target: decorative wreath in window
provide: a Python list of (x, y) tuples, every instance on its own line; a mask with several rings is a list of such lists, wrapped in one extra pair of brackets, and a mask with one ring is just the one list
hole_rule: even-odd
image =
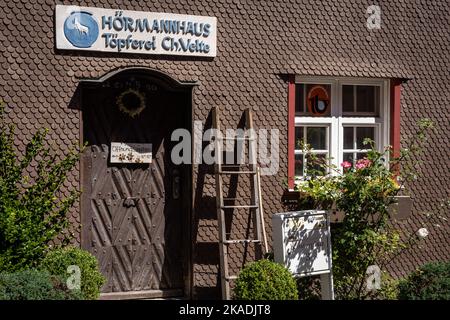
[(121, 93), (117, 98), (116, 102), (120, 111), (127, 114), (133, 118), (137, 116), (146, 108), (145, 101), (145, 96), (140, 92), (136, 90), (132, 89), (128, 89)]

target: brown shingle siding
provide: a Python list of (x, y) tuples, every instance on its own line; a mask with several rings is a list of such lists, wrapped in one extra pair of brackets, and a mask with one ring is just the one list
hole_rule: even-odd
[[(366, 29), (366, 8), (375, 1), (316, 1), (176, 0), (135, 1), (131, 2), (99, 0), (76, 2), (85, 6), (206, 15), (218, 17), (218, 56), (211, 59), (63, 51), (56, 51), (54, 41), (54, 1), (0, 1), (2, 16), (0, 23), (0, 96), (9, 106), (9, 116), (25, 139), (41, 126), (52, 127), (51, 139), (61, 148), (79, 138), (81, 110), (71, 108), (77, 104), (76, 91), (80, 78), (97, 78), (116, 68), (131, 66), (144, 66), (163, 71), (181, 81), (198, 81), (200, 85), (193, 90), (193, 120), (206, 121), (213, 106), (220, 106), (223, 114), (223, 127), (235, 128), (244, 109), (251, 107), (255, 112), (255, 126), (280, 128), (280, 169), (277, 175), (262, 177), (262, 184), (267, 228), (270, 232), (270, 214), (284, 210), (281, 200), (287, 173), (287, 84), (281, 74), (397, 78), (411, 79), (402, 86), (401, 135), (406, 138), (411, 135), (419, 118), (429, 117), (437, 126), (420, 158), (423, 162), (418, 180), (408, 187), (414, 199), (414, 212), (412, 217), (400, 226), (406, 230), (415, 230), (424, 224), (420, 213), (429, 210), (440, 213), (450, 219), (449, 208), (439, 208), (440, 199), (449, 199), (450, 171), (449, 135), (450, 49), (449, 32), (450, 7), (448, 1), (380, 1), (382, 22), (380, 30)], [(205, 250), (217, 247), (212, 244), (217, 240), (214, 200), (215, 193), (213, 176), (202, 165), (194, 167), (194, 214), (193, 239), (194, 243), (193, 265), (194, 292), (200, 297), (209, 297), (217, 283), (217, 259), (204, 259)], [(395, 260), (391, 270), (400, 276), (425, 261), (450, 259), (450, 223), (442, 219), (439, 227), (433, 227), (423, 247), (409, 251)], [(79, 208), (75, 208), (69, 217), (75, 227), (80, 223)], [(231, 257), (236, 267), (243, 264), (242, 252), (238, 250)], [(76, 171), (69, 180), (71, 188), (80, 188), (79, 175)], [(22, 141), (16, 141), (20, 150), (25, 150)], [(236, 216), (237, 225), (246, 223)], [(73, 1), (57, 1), (68, 5)], [(242, 191), (249, 186), (244, 183)]]

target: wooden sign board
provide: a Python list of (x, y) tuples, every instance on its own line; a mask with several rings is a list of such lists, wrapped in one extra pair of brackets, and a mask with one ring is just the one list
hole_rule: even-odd
[(325, 211), (310, 210), (306, 211), (299, 211), (274, 214), (272, 217), (274, 261), (282, 264), (296, 277), (300, 277), (320, 275), (321, 293), (323, 300), (334, 300), (331, 248), (330, 225), (329, 214)]
[(331, 268), (331, 243), (329, 225), (329, 218), (325, 211), (299, 211), (275, 214), (272, 217), (274, 241), (274, 257), (275, 261), (281, 263), (287, 267), (293, 275), (299, 277), (330, 272)]
[(56, 5), (55, 14), (55, 37), (57, 49), (72, 50), (82, 50), (106, 52), (141, 54), (174, 55), (188, 56), (215, 57), (217, 53), (217, 17), (157, 12), (148, 12), (117, 9), (110, 9), (91, 7), (82, 7), (70, 5)]
[(146, 143), (131, 143), (115, 142), (111, 142), (110, 159), (110, 163), (152, 163), (152, 144)]

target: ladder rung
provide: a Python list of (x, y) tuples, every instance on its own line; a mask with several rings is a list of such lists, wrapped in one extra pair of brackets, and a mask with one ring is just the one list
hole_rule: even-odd
[(233, 205), (226, 206), (228, 205), (224, 205), (220, 207), (223, 209), (227, 209), (238, 208), (258, 208), (258, 205), (237, 205), (231, 206)]
[(218, 138), (218, 140), (235, 141), (237, 140), (242, 141), (253, 141), (257, 140), (255, 138), (245, 137), (236, 137), (232, 138), (228, 137), (221, 137), (223, 138)]
[(237, 279), (238, 276), (234, 275), (228, 275), (230, 276), (225, 276), (225, 280), (233, 280)]
[(246, 163), (248, 164), (221, 164), (221, 167), (224, 168), (239, 168), (252, 166), (256, 166), (256, 164)]
[(242, 200), (246, 200), (251, 201), (251, 199), (249, 198), (245, 198), (239, 197), (241, 198), (231, 197), (223, 197), (223, 201), (231, 201)]
[(217, 173), (222, 174), (255, 174), (258, 172), (254, 171), (225, 171), (221, 170)]
[(224, 240), (223, 242), (224, 244), (228, 244), (245, 243), (260, 243), (261, 241), (262, 240), (248, 239), (238, 239), (234, 240)]

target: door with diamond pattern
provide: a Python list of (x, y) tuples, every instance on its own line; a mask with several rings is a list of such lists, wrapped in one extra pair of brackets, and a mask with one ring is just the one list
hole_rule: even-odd
[[(103, 83), (101, 87), (89, 88), (83, 90), (83, 124), (84, 139), (87, 144), (83, 157), (83, 187), (82, 238), (83, 246), (98, 258), (101, 271), (107, 278), (107, 282), (102, 289), (103, 293), (118, 292), (143, 291), (153, 292), (152, 297), (167, 296), (169, 291), (182, 295), (185, 257), (182, 244), (183, 230), (182, 212), (183, 206), (179, 181), (183, 172), (170, 161), (171, 143), (170, 139), (173, 129), (183, 126), (179, 95), (169, 92), (161, 86), (141, 77), (125, 77)], [(111, 142), (138, 143), (152, 143), (152, 164), (135, 163), (110, 163)], [(129, 92), (133, 90), (128, 100), (120, 102), (124, 92)]]

